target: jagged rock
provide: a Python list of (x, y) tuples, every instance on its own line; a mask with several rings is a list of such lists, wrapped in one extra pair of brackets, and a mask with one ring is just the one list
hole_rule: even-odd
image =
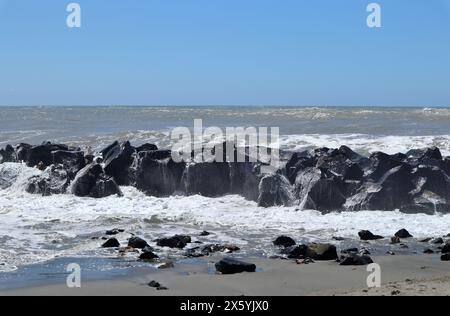
[(130, 171), (129, 169), (132, 164), (134, 160), (133, 156), (136, 150), (128, 141), (121, 144), (116, 142), (106, 148), (102, 152), (104, 163), (104, 170), (106, 175), (112, 176), (118, 185), (128, 185), (133, 182), (134, 176), (130, 176)]
[(180, 235), (176, 235), (174, 236), (169, 238), (165, 238), (157, 239), (156, 241), (158, 246), (162, 247), (177, 248), (181, 249), (185, 247), (188, 243), (191, 243), (191, 237), (189, 236)]
[(396, 234), (395, 232), (395, 236), (402, 239), (410, 238), (414, 237), (405, 229), (403, 229), (399, 230)]
[(280, 236), (276, 238), (273, 243), (275, 246), (288, 247), (290, 247), (296, 245), (295, 239), (294, 241), (291, 237), (285, 236)]
[(84, 197), (89, 195), (91, 191), (95, 186), (100, 176), (103, 172), (102, 167), (98, 164), (90, 164), (78, 172), (72, 184), (72, 192), (74, 195)]
[(306, 256), (308, 258), (310, 258), (317, 261), (327, 261), (334, 260), (338, 259), (337, 251), (335, 246), (330, 244), (310, 244), (307, 249)]
[(106, 178), (102, 178), (104, 179), (98, 179), (95, 184), (91, 189), (89, 195), (90, 197), (95, 198), (102, 198), (107, 197), (112, 195), (116, 195), (120, 197), (124, 195), (123, 194), (120, 188), (117, 184), (112, 178), (108, 179)]
[(249, 263), (248, 263), (231, 258), (225, 258), (215, 264), (216, 270), (221, 273), (224, 274), (233, 274), (245, 272), (255, 272), (256, 270), (256, 265)]
[(377, 240), (385, 238), (383, 236), (375, 235), (372, 232), (365, 230), (361, 231), (358, 234), (361, 240), (366, 241)]
[(319, 169), (309, 168), (298, 173), (295, 182), (295, 187), (296, 195), (300, 203), (300, 209), (312, 209), (320, 211), (329, 211), (340, 210), (346, 201), (345, 192), (345, 186), (343, 180), (336, 176), (329, 176)]
[(110, 238), (112, 239), (108, 239), (102, 246), (104, 248), (116, 248), (120, 247), (120, 242), (115, 238)]
[(172, 160), (170, 151), (153, 151), (151, 152), (142, 152), (138, 154), (136, 169), (136, 187), (147, 194), (154, 196), (169, 196), (175, 193), (176, 190), (180, 189), (181, 178), (185, 168), (185, 162), (177, 163)]
[(7, 145), (4, 149), (0, 149), (0, 164), (2, 163), (11, 162), (15, 162), (17, 161), (17, 157), (14, 149), (11, 145)]
[(293, 202), (294, 196), (292, 190), (293, 189), (288, 180), (282, 175), (277, 174), (275, 175), (270, 175), (263, 177), (259, 185), (259, 189), (258, 206), (263, 207), (282, 206), (280, 205), (289, 206)]
[(373, 261), (369, 256), (365, 255), (359, 256), (361, 255), (354, 254), (350, 254), (346, 256), (345, 256), (341, 259), (340, 264), (342, 266), (361, 266), (368, 265), (373, 263)]
[(141, 238), (137, 237), (131, 237), (128, 242), (128, 246), (137, 249), (144, 249), (149, 246), (147, 242)]
[(137, 153), (145, 151), (154, 151), (158, 150), (158, 147), (156, 145), (152, 144), (149, 144), (147, 143), (135, 148)]
[(73, 151), (74, 148), (69, 148), (69, 146), (62, 144), (53, 144), (49, 142), (46, 142), (41, 145), (31, 147), (31, 148), (26, 151), (26, 157), (24, 160), (29, 167), (34, 167), (41, 163), (46, 167), (50, 166), (53, 162), (52, 152), (57, 151)]
[(27, 193), (34, 194), (40, 194), (44, 196), (48, 196), (54, 194), (61, 194), (65, 193), (70, 183), (70, 179), (68, 174), (66, 170), (60, 165), (56, 166), (52, 165), (52, 166), (46, 169), (41, 175), (32, 177), (28, 181), (28, 183), (25, 189)]
[(393, 155), (389, 155), (381, 152), (374, 152), (370, 157), (372, 165), (368, 174), (368, 179), (374, 182), (378, 182), (388, 171), (400, 166), (404, 163), (402, 161), (406, 156)]
[(405, 154), (407, 158), (408, 163), (415, 166), (422, 165), (437, 166), (441, 166), (441, 164), (443, 159), (442, 155), (440, 151), (437, 147), (430, 147), (432, 148), (418, 149), (414, 149), (409, 151)]
[(52, 160), (52, 164), (58, 164), (62, 165), (69, 175), (70, 179), (74, 179), (77, 173), (86, 166), (86, 161), (84, 156), (84, 152), (78, 151), (68, 151), (59, 150), (51, 152)]
[(450, 175), (450, 157), (445, 157), (442, 163), (442, 168), (446, 173), (449, 177)]
[(231, 182), (230, 165), (226, 162), (221, 163), (215, 162), (206, 162), (204, 163), (197, 163), (189, 164), (186, 168), (183, 175), (183, 183), (185, 192), (189, 195), (193, 195), (197, 194), (208, 197), (213, 197), (222, 196), (231, 192)]

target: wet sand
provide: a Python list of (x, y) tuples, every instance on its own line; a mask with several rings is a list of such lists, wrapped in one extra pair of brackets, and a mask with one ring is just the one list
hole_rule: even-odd
[[(78, 289), (71, 289), (66, 286), (65, 282), (56, 284), (1, 291), (0, 295), (38, 295), (51, 296), (55, 295), (82, 296), (130, 295), (137, 296), (286, 296), (343, 295), (450, 295), (450, 262), (441, 262), (438, 255), (415, 255), (413, 256), (385, 256), (372, 258), (381, 266), (381, 288), (368, 289), (366, 281), (369, 274), (366, 266), (354, 267), (343, 267), (334, 262), (318, 262), (307, 265), (299, 265), (293, 261), (274, 259), (246, 259), (257, 265), (257, 272), (231, 275), (219, 275), (214, 273), (214, 261), (220, 258), (210, 258), (202, 260), (203, 264), (176, 264), (175, 268), (152, 271), (140, 269), (134, 270), (125, 276), (105, 281), (82, 282), (82, 287)], [(148, 283), (153, 279), (169, 289), (159, 290), (149, 287)]]

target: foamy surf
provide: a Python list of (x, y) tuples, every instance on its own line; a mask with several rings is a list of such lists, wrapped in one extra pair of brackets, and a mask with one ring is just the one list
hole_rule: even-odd
[[(210, 198), (198, 196), (175, 196), (167, 198), (160, 198), (148, 196), (132, 187), (122, 187), (124, 197), (111, 196), (103, 199), (81, 198), (68, 194), (37, 198), (24, 191), (24, 179), (39, 172), (35, 169), (17, 163), (19, 171), (16, 183), (8, 188), (0, 191), (0, 271), (10, 271), (20, 266), (41, 262), (57, 257), (77, 257), (90, 256), (109, 257), (117, 255), (100, 247), (103, 241), (91, 237), (102, 237), (107, 230), (118, 227), (127, 230), (118, 236), (119, 241), (125, 246), (131, 232), (150, 241), (160, 237), (179, 233), (192, 235), (195, 240), (235, 244), (242, 248), (243, 253), (266, 256), (273, 254), (272, 240), (278, 235), (287, 234), (299, 241), (322, 241), (329, 242), (333, 236), (355, 239), (359, 230), (368, 229), (382, 235), (390, 236), (398, 230), (405, 227), (417, 238), (445, 235), (449, 233), (450, 214), (444, 215), (404, 214), (396, 211), (392, 212), (365, 211), (322, 214), (319, 212), (307, 210), (301, 211), (296, 207), (259, 208), (256, 204), (239, 196), (231, 195), (218, 198)], [(196, 236), (204, 229), (214, 233), (206, 240)], [(3, 164), (3, 169), (11, 164)]]

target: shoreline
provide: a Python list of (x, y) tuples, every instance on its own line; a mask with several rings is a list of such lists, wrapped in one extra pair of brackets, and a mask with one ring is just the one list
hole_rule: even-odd
[[(384, 295), (450, 295), (450, 263), (441, 261), (438, 255), (409, 255), (405, 256), (388, 256), (372, 257), (381, 267), (381, 288), (368, 289), (366, 282), (368, 275), (367, 266), (357, 266), (343, 267), (332, 261), (318, 262), (306, 265), (300, 265), (290, 260), (249, 258), (245, 260), (256, 264), (257, 272), (228, 275), (221, 275), (210, 272), (214, 266), (213, 262), (219, 260), (220, 256), (211, 257), (181, 264), (177, 262), (173, 269), (154, 270), (135, 268), (128, 271), (125, 275), (104, 280), (82, 282), (80, 289), (71, 289), (66, 286), (65, 281), (55, 284), (44, 284), (17, 289), (1, 290), (0, 296), (32, 296), (36, 295), (51, 296), (59, 295), (68, 296), (97, 296), (120, 295), (149, 296), (279, 296)], [(151, 281), (157, 281), (168, 290), (158, 290), (147, 285)]]

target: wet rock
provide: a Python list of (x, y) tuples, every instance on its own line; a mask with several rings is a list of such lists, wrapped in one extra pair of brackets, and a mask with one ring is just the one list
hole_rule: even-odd
[(441, 257), (441, 261), (450, 261), (450, 253), (445, 253), (447, 254), (443, 254)]
[(221, 247), (221, 251), (227, 253), (232, 253), (240, 251), (240, 248), (238, 246), (229, 244), (227, 244), (222, 246)]
[(11, 162), (15, 162), (17, 161), (17, 157), (14, 149), (11, 145), (7, 145), (4, 149), (0, 149), (0, 164), (2, 163)]
[(443, 247), (441, 251), (443, 253), (450, 253), (450, 242), (447, 242)]
[(295, 245), (297, 246), (292, 246), (282, 250), (281, 253), (287, 255), (288, 258), (291, 259), (302, 259), (306, 258), (308, 247), (305, 245)]
[(158, 282), (153, 280), (154, 281), (149, 282), (148, 285), (148, 286), (153, 288), (157, 288), (161, 287), (161, 284)]
[(147, 151), (157, 151), (158, 149), (158, 147), (156, 145), (147, 143), (135, 148), (137, 153)]
[(262, 178), (259, 185), (259, 189), (258, 206), (262, 207), (285, 206), (289, 206), (294, 200), (293, 188), (289, 182), (284, 176), (276, 174), (277, 175), (269, 175)]
[(177, 163), (172, 160), (170, 151), (159, 151), (147, 151), (139, 153), (136, 162), (136, 188), (152, 196), (169, 196), (173, 194), (178, 190), (181, 190), (181, 180), (185, 167), (185, 162)]
[(138, 237), (131, 237), (128, 242), (128, 246), (134, 248), (139, 249), (143, 249), (149, 246), (147, 242), (143, 239)]
[(101, 166), (97, 164), (90, 164), (81, 170), (77, 175), (74, 180), (72, 184), (72, 193), (77, 196), (82, 196), (80, 197), (88, 196), (95, 185), (100, 176), (104, 172)]
[(397, 237), (403, 239), (411, 238), (413, 237), (406, 229), (403, 229), (399, 230), (396, 234), (395, 232), (395, 237)]
[(162, 247), (177, 248), (181, 249), (185, 247), (188, 243), (191, 243), (191, 238), (190, 236), (178, 235), (173, 236), (173, 237), (157, 239), (156, 241), (158, 246)]
[(395, 236), (396, 237), (392, 237), (391, 240), (391, 244), (399, 244), (401, 243), (401, 239), (399, 237)]
[(124, 195), (123, 194), (120, 188), (115, 181), (111, 178), (112, 179), (98, 179), (95, 184), (93, 188), (91, 190), (89, 196), (93, 198), (102, 198), (107, 197), (112, 195), (116, 195), (120, 197)]
[(333, 240), (338, 241), (345, 241), (346, 239), (347, 238), (339, 237), (332, 237)]
[(41, 163), (46, 167), (47, 167), (53, 164), (53, 159), (52, 152), (59, 151), (73, 151), (75, 148), (70, 148), (66, 145), (60, 144), (53, 144), (49, 142), (46, 142), (41, 145), (30, 147), (26, 152), (26, 156), (24, 160), (29, 167), (34, 167)]
[(372, 232), (365, 230), (361, 231), (358, 234), (361, 240), (365, 241), (369, 241), (382, 239), (384, 238), (383, 236), (375, 235)]
[(340, 265), (343, 266), (361, 266), (368, 265), (373, 263), (373, 261), (369, 256), (363, 255), (350, 254), (341, 258)]
[(111, 236), (116, 235), (120, 233), (122, 233), (125, 231), (122, 229), (111, 229), (113, 230), (109, 230), (105, 232), (106, 235)]
[(86, 161), (84, 156), (84, 152), (78, 151), (68, 151), (59, 150), (51, 152), (52, 162), (53, 164), (57, 164), (62, 165), (65, 170), (67, 170), (68, 176), (69, 174), (70, 179), (74, 179), (77, 173), (86, 166)]
[(431, 249), (425, 249), (423, 253), (426, 254), (434, 254), (435, 252)]
[(17, 145), (15, 149), (17, 160), (19, 162), (26, 162), (28, 158), (29, 152), (29, 151), (32, 147), (32, 145), (24, 143), (20, 143), (22, 144)]
[(353, 253), (355, 254), (359, 252), (359, 249), (357, 248), (351, 248), (342, 250), (341, 249), (341, 253), (344, 254), (349, 254)]
[(60, 166), (52, 166), (44, 171), (40, 176), (34, 176), (29, 179), (25, 189), (27, 193), (34, 194), (40, 194), (44, 196), (48, 196), (54, 194), (64, 194), (69, 186), (70, 182), (69, 176), (67, 172), (63, 167), (59, 165)]
[(152, 251), (146, 248), (144, 248), (144, 250), (140, 256), (139, 257), (140, 260), (154, 260), (159, 258), (159, 256), (157, 255)]
[(255, 272), (256, 270), (256, 265), (249, 263), (248, 263), (231, 258), (225, 258), (215, 264), (216, 270), (221, 273), (225, 275), (228, 274), (233, 274), (247, 272)]
[(296, 242), (291, 238), (287, 236), (281, 236), (277, 238), (276, 238), (273, 243), (276, 246), (286, 247), (290, 247), (296, 245)]
[(327, 261), (334, 260), (338, 259), (337, 251), (335, 246), (330, 244), (310, 244), (307, 248), (306, 257), (314, 260), (321, 261)]
[(136, 150), (128, 141), (121, 143), (120, 145), (117, 141), (102, 151), (104, 162), (104, 170), (106, 175), (112, 176), (118, 185), (130, 185), (134, 180), (134, 176), (130, 174), (130, 167), (134, 160), (134, 154)]
[(188, 165), (183, 175), (183, 183), (185, 192), (189, 195), (193, 195), (197, 194), (208, 197), (215, 197), (222, 196), (230, 192), (231, 188), (230, 165), (227, 163), (222, 163), (212, 162), (210, 163), (206, 162), (204, 163), (196, 163)]
[(206, 232), (208, 231), (204, 231), (200, 233), (199, 236), (204, 237), (208, 236), (212, 233)]
[(443, 238), (439, 238), (441, 237), (437, 238), (430, 241), (434, 244), (440, 244), (438, 245), (443, 244), (444, 244), (444, 242)]
[(108, 239), (102, 246), (104, 248), (116, 248), (120, 247), (120, 242), (115, 238), (110, 238), (112, 239)]

